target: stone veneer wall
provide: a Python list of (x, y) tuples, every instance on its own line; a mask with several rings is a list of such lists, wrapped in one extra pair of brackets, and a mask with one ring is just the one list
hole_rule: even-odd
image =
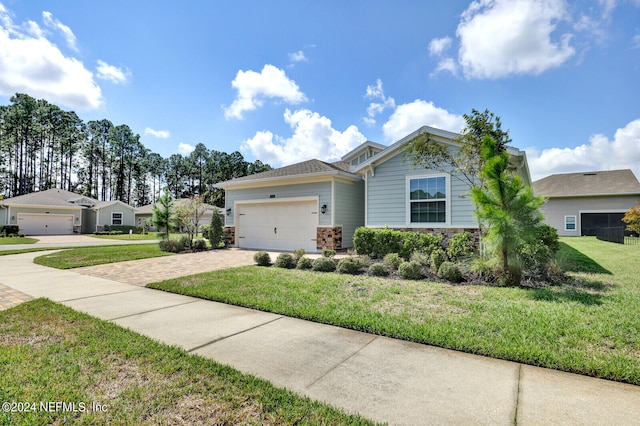
[(322, 250), (320, 249), (341, 250), (342, 248), (342, 229), (341, 225), (336, 227), (317, 227), (317, 249)]
[(235, 226), (228, 226), (224, 228), (224, 233), (223, 238), (226, 245), (235, 245)]

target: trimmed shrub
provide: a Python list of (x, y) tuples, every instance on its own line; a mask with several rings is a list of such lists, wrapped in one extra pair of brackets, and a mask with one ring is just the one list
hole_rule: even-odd
[(336, 270), (336, 265), (333, 259), (326, 257), (321, 257), (314, 260), (312, 266), (313, 271), (326, 272), (332, 272)]
[(277, 256), (275, 263), (275, 266), (280, 268), (291, 269), (295, 268), (295, 263), (293, 255), (292, 255), (288, 253), (282, 253)]
[(326, 258), (332, 258), (335, 256), (336, 252), (335, 250), (327, 249), (322, 248), (322, 256)]
[(299, 248), (301, 249), (297, 249), (292, 252), (294, 260), (297, 262), (306, 254), (306, 252), (304, 248)]
[(347, 257), (340, 259), (337, 265), (336, 272), (344, 274), (349, 274), (353, 275), (359, 273), (362, 268), (362, 264), (359, 259), (351, 257)]
[(310, 258), (306, 257), (301, 257), (297, 262), (296, 268), (302, 270), (307, 270), (312, 269), (313, 265), (313, 262)]
[(462, 273), (459, 267), (454, 262), (444, 261), (440, 266), (437, 273), (438, 277), (446, 280), (451, 282), (458, 283), (462, 281)]
[(388, 276), (389, 274), (388, 268), (382, 263), (373, 263), (369, 268), (369, 272), (371, 275), (378, 276)]
[(411, 255), (410, 259), (411, 261), (415, 261), (419, 263), (423, 266), (430, 266), (431, 261), (430, 259), (430, 255), (420, 251), (416, 251)]
[(560, 248), (559, 239), (558, 234), (556, 228), (546, 224), (541, 224), (535, 227), (535, 235), (536, 239), (541, 240), (544, 245), (548, 247), (553, 253), (557, 252)]
[(192, 249), (193, 245), (193, 240), (186, 235), (182, 235), (179, 239), (180, 243), (181, 243), (183, 248), (187, 248)]
[(271, 260), (270, 256), (267, 252), (263, 251), (260, 251), (254, 254), (254, 262), (259, 266), (270, 266), (271, 264)]
[(184, 244), (181, 239), (168, 239), (166, 240), (161, 240), (159, 243), (159, 247), (161, 251), (173, 253), (178, 253), (183, 252), (185, 248)]
[(473, 235), (467, 231), (462, 233), (458, 233), (454, 235), (449, 239), (448, 246), (446, 250), (447, 255), (449, 259), (454, 260), (470, 257), (476, 252), (476, 248), (474, 242)]
[(217, 248), (223, 243), (224, 227), (224, 222), (222, 216), (218, 213), (216, 208), (213, 213), (211, 221), (209, 226), (205, 234), (205, 229), (202, 230), (202, 235), (209, 240), (213, 248)]
[(440, 249), (439, 249), (432, 251), (430, 258), (430, 266), (432, 270), (432, 271), (437, 272), (443, 262), (447, 261), (447, 256), (444, 250)]
[(353, 238), (355, 251), (361, 255), (366, 255), (380, 259), (389, 253), (398, 253), (403, 259), (409, 259), (412, 253), (416, 251), (421, 251), (429, 254), (434, 250), (439, 247), (443, 240), (443, 235), (426, 234), (408, 231), (400, 231), (387, 228), (367, 228), (361, 227), (356, 230)]
[(400, 265), (402, 262), (402, 258), (396, 253), (388, 253), (388, 254), (384, 256), (383, 261), (384, 265), (386, 265), (389, 269), (396, 270), (397, 270)]
[(207, 249), (207, 245), (205, 240), (200, 238), (193, 241), (193, 250), (196, 251), (203, 251)]
[(139, 234), (143, 233), (144, 229), (142, 227), (127, 225), (105, 225), (104, 228), (105, 231), (116, 231), (117, 233), (111, 235), (124, 234), (129, 234), (130, 230), (134, 234)]
[(17, 225), (0, 225), (0, 234), (8, 235), (11, 234), (18, 234), (19, 232), (19, 226)]
[(419, 280), (422, 276), (421, 272), (422, 266), (418, 262), (412, 261), (404, 262), (399, 266), (398, 271), (399, 276), (405, 279), (415, 280)]

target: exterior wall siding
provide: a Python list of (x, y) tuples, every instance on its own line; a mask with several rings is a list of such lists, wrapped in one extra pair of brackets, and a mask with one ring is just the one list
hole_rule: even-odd
[[(543, 205), (542, 210), (545, 216), (545, 223), (557, 229), (560, 236), (580, 236), (581, 232), (580, 213), (597, 212), (625, 212), (640, 202), (640, 196), (601, 196), (597, 197), (579, 197), (551, 198)], [(565, 216), (576, 216), (576, 231), (565, 231)]]
[(5, 208), (0, 207), (0, 225), (4, 225), (8, 224), (7, 217), (7, 209)]
[[(407, 191), (406, 176), (436, 174), (440, 172), (419, 167), (414, 167), (410, 159), (405, 158), (404, 152), (400, 152), (394, 157), (375, 167), (374, 175), (367, 171), (367, 226), (378, 227), (382, 226), (397, 227), (413, 227), (417, 225), (407, 223)], [(450, 175), (449, 179), (450, 191), (451, 215), (448, 226), (443, 224), (443, 227), (464, 228), (478, 225), (474, 214), (475, 208), (469, 192), (470, 188), (464, 181)]]
[(135, 225), (135, 214), (133, 210), (124, 206), (118, 204), (114, 204), (102, 208), (98, 210), (97, 217), (97, 226), (111, 225), (111, 213), (115, 212), (123, 214), (122, 219), (122, 225), (127, 225), (131, 226)]
[(353, 235), (358, 227), (364, 226), (364, 181), (356, 182), (348, 182), (336, 181), (334, 185), (335, 195), (334, 193), (335, 205), (335, 216), (334, 225), (342, 227), (342, 243), (341, 248), (353, 248)]
[[(331, 226), (333, 210), (331, 191), (331, 181), (323, 182), (310, 183), (287, 185), (245, 189), (227, 190), (225, 197), (225, 210), (231, 208), (230, 214), (225, 216), (225, 226), (234, 226), (235, 213), (234, 208), (234, 203), (238, 201), (263, 199), (273, 201), (280, 199), (295, 197), (300, 197), (319, 196), (319, 206), (327, 204), (327, 213), (319, 215), (319, 226)], [(276, 197), (271, 198), (272, 195)]]

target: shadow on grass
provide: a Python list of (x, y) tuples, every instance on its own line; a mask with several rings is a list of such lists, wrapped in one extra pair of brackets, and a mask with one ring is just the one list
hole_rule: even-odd
[(564, 288), (543, 288), (531, 289), (529, 293), (533, 299), (538, 301), (561, 302), (574, 302), (583, 304), (589, 306), (595, 306), (603, 304), (604, 295), (596, 294), (572, 288)]
[(560, 249), (557, 255), (558, 260), (566, 272), (577, 272), (596, 273), (612, 275), (612, 272), (605, 268), (583, 253), (563, 242), (560, 242)]

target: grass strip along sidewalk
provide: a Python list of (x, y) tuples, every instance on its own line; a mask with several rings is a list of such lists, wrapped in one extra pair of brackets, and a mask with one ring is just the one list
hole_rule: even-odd
[(164, 256), (169, 256), (174, 254), (161, 251), (157, 243), (149, 244), (118, 245), (108, 246), (94, 246), (64, 250), (34, 258), (34, 263), (60, 269), (66, 269), (132, 260)]
[(498, 358), (640, 385), (640, 286), (637, 279), (637, 266), (640, 262), (640, 247), (612, 244), (586, 237), (564, 239), (559, 257), (574, 278), (574, 282), (560, 286), (539, 288), (507, 288), (448, 284), (423, 281), (409, 281), (249, 266), (206, 273), (149, 284), (149, 287), (363, 331)]
[(45, 299), (36, 299), (0, 313), (0, 399), (4, 409), (0, 413), (0, 424), (44, 425), (49, 424), (133, 424), (142, 425), (171, 424), (332, 424), (349, 425), (372, 424), (361, 417), (348, 415), (331, 407), (274, 387), (267, 382), (198, 356), (189, 355), (183, 350), (162, 344), (108, 322), (96, 319)]

